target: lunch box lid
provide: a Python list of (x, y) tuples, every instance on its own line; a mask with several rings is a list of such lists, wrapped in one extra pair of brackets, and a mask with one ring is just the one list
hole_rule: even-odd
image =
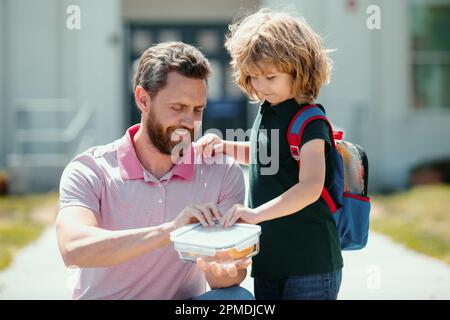
[(261, 233), (261, 227), (257, 225), (238, 223), (226, 228), (219, 225), (215, 227), (205, 227), (200, 223), (189, 225), (182, 227), (170, 233), (170, 238), (177, 250), (182, 251), (194, 251), (199, 254), (211, 255), (211, 256), (215, 255), (217, 250), (236, 248), (239, 252), (250, 246), (258, 242), (258, 237)]

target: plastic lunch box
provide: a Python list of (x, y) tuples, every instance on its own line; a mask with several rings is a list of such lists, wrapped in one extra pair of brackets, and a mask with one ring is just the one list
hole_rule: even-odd
[(215, 227), (203, 227), (200, 223), (184, 226), (170, 233), (170, 238), (179, 254), (180, 258), (186, 261), (196, 262), (197, 258), (202, 258), (208, 262), (216, 262), (220, 264), (225, 265), (254, 256), (259, 252), (259, 237), (261, 233), (261, 227), (257, 225), (235, 223), (233, 226), (225, 228), (219, 225)]

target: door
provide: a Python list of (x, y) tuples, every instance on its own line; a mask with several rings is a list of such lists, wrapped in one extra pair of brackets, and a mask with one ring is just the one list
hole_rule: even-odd
[(134, 101), (133, 82), (134, 69), (142, 52), (154, 43), (169, 41), (181, 41), (195, 46), (203, 52), (210, 62), (212, 69), (212, 73), (208, 81), (208, 102), (203, 117), (202, 133), (209, 129), (219, 129), (225, 139), (226, 129), (247, 129), (247, 100), (238, 87), (233, 84), (230, 66), (229, 67), (230, 58), (224, 47), (224, 40), (228, 25), (194, 25), (190, 24), (182, 25), (140, 24), (128, 24), (126, 28), (126, 57), (128, 57), (126, 75), (128, 92), (127, 97), (129, 97), (126, 107), (129, 111), (129, 125), (140, 122), (140, 115)]

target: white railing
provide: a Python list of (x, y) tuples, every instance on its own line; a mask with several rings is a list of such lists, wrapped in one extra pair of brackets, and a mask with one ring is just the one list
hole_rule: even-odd
[(10, 189), (12, 193), (37, 192), (56, 189), (63, 169), (75, 155), (95, 144), (95, 135), (91, 125), (91, 121), (95, 115), (91, 103), (84, 103), (80, 108), (74, 101), (67, 99), (52, 99), (36, 100), (22, 100), (15, 104), (10, 125), (12, 152), (7, 155), (6, 160), (7, 168), (11, 182)]
[[(25, 166), (38, 167), (58, 167), (65, 166), (70, 159), (77, 153), (91, 146), (95, 143), (95, 139), (90, 128), (89, 124), (95, 112), (89, 103), (85, 103), (79, 108), (70, 99), (42, 99), (34, 100), (22, 100), (17, 103), (14, 110), (13, 121), (12, 137), (14, 148), (13, 152), (7, 155), (7, 163), (8, 167), (21, 167)], [(57, 150), (56, 152), (30, 152), (30, 149), (35, 149), (38, 144), (46, 144)], [(28, 127), (32, 118), (38, 116), (44, 115), (48, 124), (39, 128), (39, 123), (33, 122), (33, 128)], [(57, 128), (68, 121), (70, 121), (66, 128)]]

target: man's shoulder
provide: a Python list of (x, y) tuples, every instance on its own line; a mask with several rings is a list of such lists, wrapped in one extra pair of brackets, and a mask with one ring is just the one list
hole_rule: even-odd
[(73, 181), (89, 181), (93, 186), (96, 182), (104, 180), (106, 169), (111, 168), (111, 161), (116, 162), (116, 141), (113, 142), (108, 144), (94, 146), (75, 156), (67, 165), (64, 169), (61, 178), (61, 184), (62, 186), (73, 183)]
[(90, 151), (95, 159), (101, 158), (106, 156), (110, 154), (116, 154), (117, 150), (117, 145), (119, 140), (116, 140), (116, 141), (103, 145), (96, 146), (86, 151), (86, 152)]
[(77, 155), (69, 162), (68, 166), (69, 166), (75, 163), (80, 163), (90, 167), (94, 166), (99, 166), (100, 160), (112, 155), (116, 155), (117, 150), (117, 146), (118, 140), (112, 142), (107, 144), (94, 146)]

